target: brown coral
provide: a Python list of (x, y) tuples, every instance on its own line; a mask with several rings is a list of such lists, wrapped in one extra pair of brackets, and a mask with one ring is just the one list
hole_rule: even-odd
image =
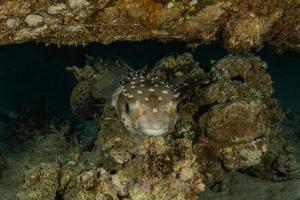
[(278, 11), (267, 17), (259, 17), (252, 13), (248, 13), (245, 15), (239, 16), (233, 19), (227, 23), (227, 28), (225, 34), (225, 46), (232, 51), (247, 51), (254, 47), (259, 47), (259, 48), (263, 45), (264, 41), (268, 40), (271, 35), (271, 29), (274, 24), (282, 15), (282, 11)]
[(263, 111), (266, 107), (260, 101), (242, 100), (221, 105), (213, 106), (210, 111), (201, 117), (201, 126), (205, 131), (208, 138), (215, 141), (219, 143), (225, 143), (226, 145), (237, 144), (245, 142), (250, 142), (259, 137), (266, 134), (267, 129), (265, 117)]

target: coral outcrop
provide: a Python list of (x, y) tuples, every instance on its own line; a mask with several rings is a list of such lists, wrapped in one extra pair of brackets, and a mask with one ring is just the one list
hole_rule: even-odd
[(139, 41), (149, 39), (155, 39), (163, 41), (174, 40), (186, 41), (192, 46), (215, 42), (223, 42), (225, 47), (232, 51), (247, 51), (253, 48), (261, 48), (267, 42), (273, 45), (277, 50), (281, 51), (286, 49), (299, 51), (300, 34), (299, 29), (299, 16), (300, 8), (299, 1), (295, 0), (284, 1), (280, 0), (269, 0), (265, 1), (255, 0), (227, 0), (223, 1), (217, 0), (182, 0), (178, 1), (172, 0), (163, 1), (157, 0), (105, 0), (101, 1), (81, 0), (69, 0), (64, 2), (53, 0), (45, 0), (37, 2), (30, 0), (21, 1), (15, 0), (7, 0), (0, 3), (0, 44), (9, 44), (30, 41), (39, 41), (61, 45), (84, 45), (91, 42), (98, 42), (106, 44), (116, 41)]
[[(214, 183), (223, 181), (226, 174), (230, 171), (238, 170), (273, 180), (277, 180), (288, 176), (296, 172), (300, 168), (293, 158), (293, 147), (285, 145), (280, 136), (280, 125), (283, 115), (277, 102), (271, 96), (272, 92), (271, 79), (265, 70), (266, 64), (259, 58), (252, 55), (244, 56), (228, 56), (214, 63), (208, 72), (201, 69), (199, 63), (193, 60), (192, 54), (185, 54), (164, 58), (155, 65), (152, 71), (160, 76), (176, 80), (183, 78), (186, 82), (187, 99), (184, 101), (180, 118), (175, 127), (173, 132), (165, 136), (155, 137), (144, 137), (130, 133), (123, 126), (112, 107), (105, 106), (102, 115), (94, 118), (100, 123), (101, 128), (94, 144), (96, 148), (80, 153), (70, 162), (61, 165), (57, 176), (55, 165), (46, 172), (41, 173), (41, 167), (31, 171), (33, 175), (25, 176), (24, 187), (17, 196), (33, 194), (32, 190), (38, 192), (39, 197), (43, 194), (46, 198), (56, 196), (56, 198), (67, 200), (72, 199), (80, 200), (95, 199), (129, 199), (136, 200), (147, 199), (152, 200), (159, 199), (172, 200), (197, 199), (199, 193), (204, 191), (207, 186)], [(43, 179), (31, 177), (54, 177)], [(170, 73), (174, 76), (164, 76)]]
[(58, 180), (59, 172), (59, 168), (53, 164), (49, 163), (51, 164), (42, 164), (36, 168), (33, 169), (26, 173), (23, 183), (23, 188), (24, 192), (19, 192), (16, 197), (16, 199), (21, 200), (30, 200), (28, 199), (35, 200), (46, 199), (48, 200), (55, 199), (56, 193), (57, 190), (59, 185)]

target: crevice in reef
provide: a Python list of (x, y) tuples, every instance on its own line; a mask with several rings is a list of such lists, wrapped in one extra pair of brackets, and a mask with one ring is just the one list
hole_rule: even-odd
[(245, 79), (240, 75), (236, 76), (235, 76), (230, 79), (233, 81), (238, 81), (244, 83), (245, 81)]

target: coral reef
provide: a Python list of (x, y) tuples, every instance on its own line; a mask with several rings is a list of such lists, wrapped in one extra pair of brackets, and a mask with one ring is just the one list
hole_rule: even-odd
[[(228, 56), (214, 63), (208, 72), (204, 72), (190, 54), (186, 53), (175, 57), (167, 57), (158, 62), (151, 71), (170, 81), (184, 78), (186, 85), (187, 99), (182, 105), (181, 116), (175, 127), (173, 132), (164, 136), (150, 137), (144, 137), (130, 133), (123, 125), (116, 113), (115, 109), (110, 106), (105, 106), (102, 113), (94, 118), (101, 126), (94, 149), (73, 155), (68, 161), (61, 164), (59, 169), (52, 164), (42, 165), (30, 171), (30, 175), (25, 177), (22, 189), (17, 196), (34, 195), (45, 198), (86, 200), (87, 199), (130, 199), (134, 200), (147, 199), (178, 199), (198, 199), (198, 194), (204, 191), (208, 185), (224, 181), (229, 171), (237, 170), (273, 180), (280, 180), (295, 173), (299, 168), (293, 157), (293, 147), (286, 145), (280, 136), (280, 124), (284, 116), (276, 100), (272, 98), (271, 77), (265, 72), (266, 64), (259, 58), (252, 55), (244, 56)], [(50, 166), (51, 170), (43, 171)], [(173, 76), (164, 76), (171, 73)], [(84, 105), (89, 108), (89, 103)], [(42, 179), (38, 177), (47, 177)]]
[(69, 139), (74, 142), (75, 145), (79, 147), (82, 151), (90, 151), (96, 146), (94, 146), (98, 133), (100, 129), (99, 123), (98, 123), (95, 121), (84, 121), (82, 122), (76, 126), (74, 132), (69, 136), (73, 136)]
[(75, 66), (66, 68), (67, 71), (72, 72), (77, 82), (78, 82), (76, 86), (73, 90), (71, 95), (70, 102), (71, 108), (74, 113), (81, 118), (86, 119), (90, 119), (97, 116), (102, 114), (103, 109), (106, 104), (110, 103), (111, 96), (109, 91), (115, 90), (120, 84), (122, 75), (127, 74), (129, 69), (125, 66), (118, 62), (108, 61), (104, 61), (100, 59), (95, 59), (87, 56), (87, 65), (83, 68), (79, 68)]
[[(46, 114), (43, 112), (31, 111), (27, 110), (27, 112), (19, 113), (11, 111), (8, 116), (3, 117), (8, 128), (6, 132), (7, 135), (2, 135), (0, 158), (0, 185), (1, 199), (53, 199), (56, 191), (56, 186), (51, 187), (54, 182), (54, 171), (51, 171), (54, 165), (58, 172), (59, 166), (67, 164), (71, 160), (70, 156), (77, 152), (77, 148), (72, 145), (67, 138), (70, 134), (70, 125), (68, 121), (59, 116), (51, 117), (47, 113), (47, 117), (37, 118), (41, 116), (35, 114), (40, 113)], [(14, 198), (15, 194), (21, 189), (21, 184), (23, 184), (23, 189), (25, 192)], [(25, 123), (28, 121), (37, 121), (37, 127), (34, 126), (35, 123)], [(30, 130), (34, 130), (32, 134), (26, 135)], [(42, 126), (39, 126), (41, 120), (43, 121)], [(13, 124), (17, 127), (12, 128)], [(16, 132), (8, 132), (13, 130)], [(22, 174), (26, 171), (25, 175)]]
[(0, 44), (8, 44), (29, 41), (42, 41), (46, 43), (54, 43), (58, 45), (84, 45), (91, 42), (98, 42), (106, 44), (116, 41), (139, 41), (149, 39), (155, 39), (163, 41), (175, 39), (188, 42), (192, 46), (215, 42), (222, 42), (230, 51), (247, 51), (253, 48), (261, 48), (266, 41), (273, 45), (277, 50), (282, 51), (286, 49), (299, 51), (300, 36), (298, 27), (300, 22), (298, 15), (300, 7), (298, 0), (283, 1), (279, 0), (270, 0), (266, 1), (256, 0), (227, 0), (223, 1), (217, 0), (182, 0), (178, 1), (142, 0), (105, 0), (101, 1), (81, 0), (69, 0), (64, 2), (53, 0), (45, 0), (38, 2), (27, 0), (21, 2), (16, 0), (7, 0), (0, 3)]
[(24, 192), (19, 192), (16, 197), (16, 199), (21, 200), (30, 200), (28, 199), (34, 200), (47, 199), (52, 200), (50, 199), (55, 199), (56, 191), (57, 190), (59, 185), (58, 181), (59, 169), (58, 167), (50, 163), (51, 164), (42, 164), (26, 173), (25, 178), (24, 176), (23, 186)]

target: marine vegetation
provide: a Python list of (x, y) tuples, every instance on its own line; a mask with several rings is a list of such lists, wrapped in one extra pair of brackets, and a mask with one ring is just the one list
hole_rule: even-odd
[[(200, 63), (194, 60), (190, 52), (179, 55), (166, 57), (159, 61), (151, 68), (147, 68), (146, 74), (136, 73), (129, 77), (130, 72), (119, 73), (121, 80), (117, 85), (113, 82), (106, 82), (102, 83), (97, 80), (108, 62), (96, 62), (92, 65), (87, 64), (84, 68), (71, 67), (78, 82), (73, 91), (71, 101), (73, 111), (83, 119), (92, 119), (99, 123), (100, 127), (94, 148), (71, 157), (69, 161), (58, 166), (51, 162), (33, 168), (26, 173), (22, 188), (17, 195), (17, 200), (40, 199), (86, 200), (92, 199), (175, 200), (198, 199), (198, 194), (205, 190), (207, 186), (217, 183), (223, 182), (225, 176), (228, 172), (237, 170), (271, 180), (280, 180), (295, 173), (299, 168), (293, 157), (294, 152), (289, 150), (280, 136), (280, 125), (283, 118), (283, 114), (277, 101), (271, 97), (273, 91), (270, 76), (265, 69), (266, 64), (258, 57), (252, 55), (242, 56), (228, 56), (214, 63), (207, 72), (202, 69)], [(178, 119), (168, 123), (170, 126), (163, 126), (154, 119), (155, 131), (140, 128), (142, 119), (152, 120), (160, 110), (159, 106), (167, 106), (174, 115), (164, 115), (159, 121)], [(99, 88), (109, 88), (114, 87), (117, 92), (110, 98), (102, 94), (113, 94), (110, 90), (99, 90)], [(105, 99), (101, 109), (96, 109), (99, 99), (96, 94)], [(172, 87), (166, 87), (168, 83), (178, 83), (179, 92)], [(88, 82), (88, 87), (78, 88), (83, 82)], [(158, 77), (159, 83), (155, 79), (151, 83), (154, 74)], [(179, 105), (178, 97), (184, 97)], [(162, 127), (168, 127), (162, 131), (157, 131)], [(109, 62), (114, 69), (115, 62)], [(77, 101), (72, 100), (75, 93)], [(77, 98), (82, 95), (89, 98)], [(138, 121), (138, 126), (131, 124)], [(114, 103), (107, 103), (109, 99)], [(97, 71), (94, 66), (99, 66)], [(125, 114), (126, 118), (122, 121)]]

